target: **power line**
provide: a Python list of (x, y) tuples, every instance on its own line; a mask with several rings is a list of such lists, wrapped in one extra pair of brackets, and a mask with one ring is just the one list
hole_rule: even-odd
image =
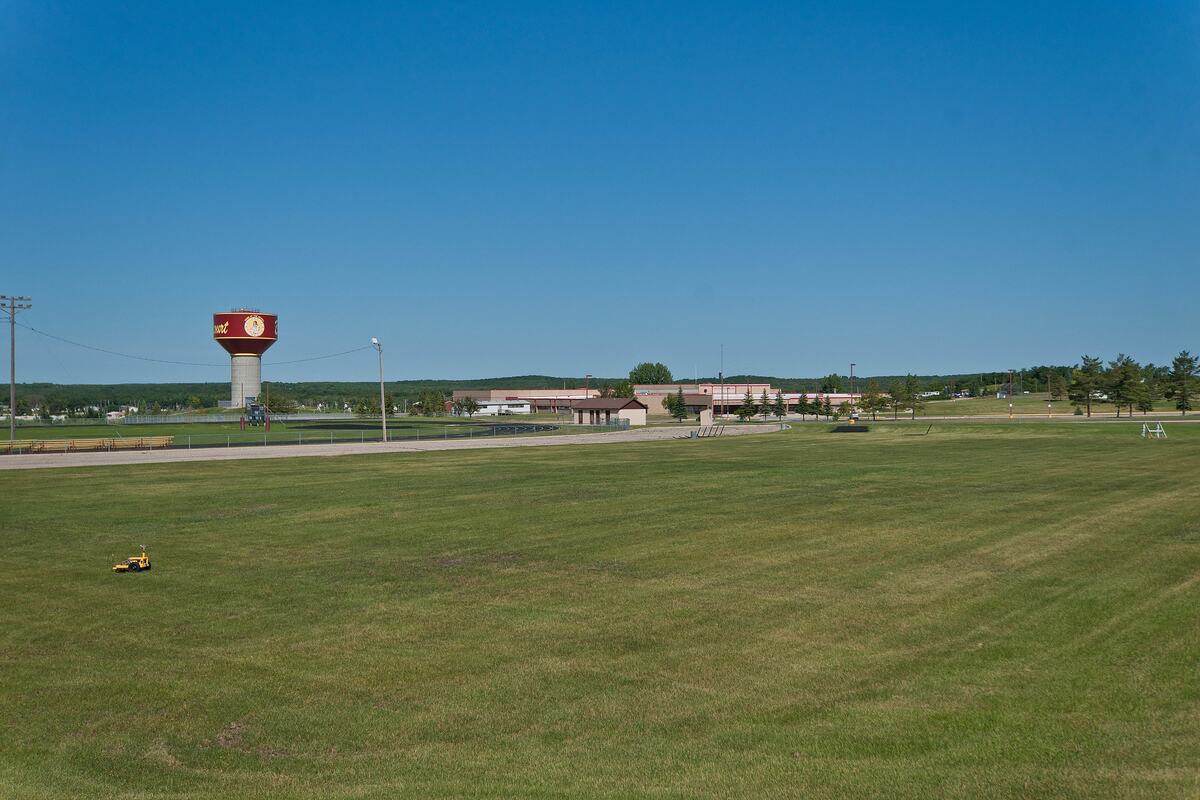
[(130, 359), (158, 363), (177, 365), (212, 367), (222, 367), (227, 365), (221, 364), (179, 361), (161, 359), (124, 353), (81, 343), (52, 334), (22, 323), (17, 323), (18, 325), (42, 336), (74, 346), (93, 351)]
[[(16, 324), (42, 336), (77, 347), (114, 356), (141, 361), (174, 365), (221, 368), (227, 366), (227, 364), (170, 360), (125, 353), (78, 342), (40, 330), (32, 326), (17, 322)], [(286, 361), (274, 362), (267, 362), (265, 366), (277, 366), (308, 362), (338, 357), (370, 349), (370, 344), (355, 348), (335, 353)]]
[(331, 354), (311, 357), (286, 361), (272, 362), (265, 362), (264, 366), (272, 366), (287, 365), (326, 359), (350, 354), (373, 348), (372, 345), (365, 345), (360, 347), (354, 348), (349, 350)]

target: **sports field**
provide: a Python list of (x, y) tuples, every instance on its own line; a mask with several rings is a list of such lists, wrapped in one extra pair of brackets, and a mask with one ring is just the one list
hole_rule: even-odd
[[(1142, 441), (1137, 424), (954, 424), (874, 425), (868, 434), (832, 435), (820, 424), (786, 432), (715, 440), (0, 473), (0, 644), (0, 798), (259, 798), (1002, 797), (1193, 798), (1200, 795), (1200, 426), (1168, 424), (1166, 441)], [(154, 570), (118, 577), (108, 565), (148, 543)]]

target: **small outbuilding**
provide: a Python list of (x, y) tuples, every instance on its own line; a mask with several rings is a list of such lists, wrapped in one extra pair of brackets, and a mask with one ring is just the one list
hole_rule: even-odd
[(625, 419), (630, 426), (643, 426), (647, 424), (648, 406), (635, 398), (594, 398), (572, 402), (572, 413), (577, 424), (611, 424)]

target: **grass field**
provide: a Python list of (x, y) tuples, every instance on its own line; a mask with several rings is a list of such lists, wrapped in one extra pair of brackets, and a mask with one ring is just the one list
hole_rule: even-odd
[[(1010, 400), (988, 397), (947, 400), (928, 400), (920, 415), (939, 416), (1008, 415)], [(1064, 398), (1053, 401), (1048, 409), (1049, 395), (1044, 392), (1016, 395), (1012, 398), (1013, 414), (1046, 417), (1048, 413), (1054, 416), (1074, 416), (1075, 405)], [(1169, 400), (1157, 400), (1154, 411), (1147, 414), (1147, 418), (1169, 418), (1179, 415)], [(1114, 416), (1117, 408), (1110, 403), (1094, 402), (1092, 411), (1094, 416)], [(1135, 419), (1143, 417), (1143, 413), (1135, 411)], [(1122, 409), (1122, 418), (1127, 410)]]
[[(6, 566), (0, 581), (0, 798), (594, 797), (1193, 798), (1200, 795), (1200, 493), (1200, 426), (1168, 425), (1169, 440), (1144, 442), (1134, 424), (945, 424), (920, 437), (913, 426), (873, 424), (870, 433), (836, 436), (815, 425), (763, 436), (698, 441), (0, 473), (0, 521)], [(108, 566), (148, 542), (154, 571), (117, 577)]]

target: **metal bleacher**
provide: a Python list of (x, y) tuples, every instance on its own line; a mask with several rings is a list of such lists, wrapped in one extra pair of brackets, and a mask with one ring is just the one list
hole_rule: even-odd
[(714, 438), (721, 436), (724, 432), (726, 426), (722, 424), (716, 424), (707, 426), (701, 426), (697, 429), (693, 429), (682, 435), (675, 437), (681, 439)]

